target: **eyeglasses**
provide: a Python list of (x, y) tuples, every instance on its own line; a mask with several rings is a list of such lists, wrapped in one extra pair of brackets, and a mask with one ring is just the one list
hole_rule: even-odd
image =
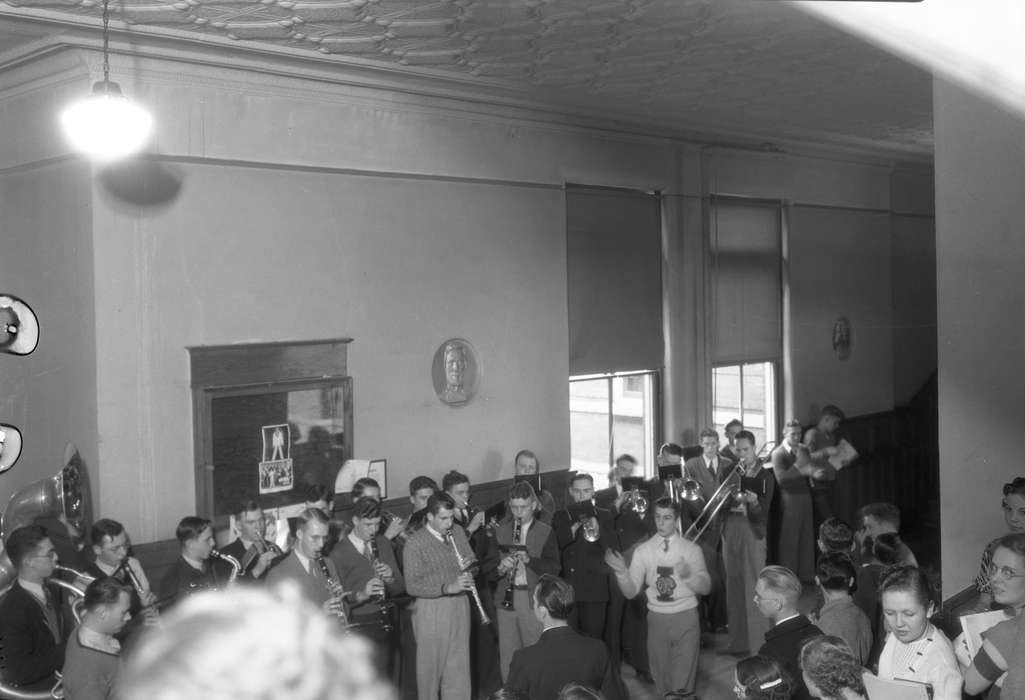
[(987, 572), (989, 580), (1001, 580), (1006, 581), (1015, 578), (1025, 578), (1025, 573), (1020, 573), (1007, 566), (1000, 567), (990, 566)]

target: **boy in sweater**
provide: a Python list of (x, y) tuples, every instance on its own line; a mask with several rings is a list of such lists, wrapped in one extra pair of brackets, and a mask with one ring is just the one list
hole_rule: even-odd
[(610, 550), (606, 553), (606, 561), (615, 573), (620, 589), (627, 598), (634, 598), (647, 584), (648, 624), (647, 644), (652, 674), (659, 697), (671, 691), (694, 691), (700, 643), (700, 626), (697, 608), (698, 596), (709, 593), (711, 582), (700, 547), (681, 536), (678, 529), (679, 509), (669, 498), (661, 498), (654, 505), (655, 535), (637, 547), (628, 566), (621, 554)]

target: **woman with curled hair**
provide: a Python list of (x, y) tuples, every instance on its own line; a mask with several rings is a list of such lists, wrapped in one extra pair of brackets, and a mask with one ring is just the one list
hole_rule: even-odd
[[(1025, 477), (1017, 477), (1003, 485), (1001, 506), (1004, 519), (1008, 532), (1012, 534), (1025, 532)], [(989, 610), (994, 602), (990, 576), (994, 552), (1001, 538), (996, 538), (987, 545), (981, 557), (979, 572), (975, 580), (976, 589), (980, 592), (976, 611), (982, 611)]]
[(805, 684), (812, 696), (824, 700), (866, 700), (867, 696), (863, 680), (865, 671), (857, 661), (847, 644), (839, 637), (831, 636), (820, 636), (807, 641), (802, 648), (799, 657), (799, 663)]
[(776, 660), (770, 657), (762, 655), (757, 655), (740, 660), (736, 665), (734, 691), (738, 700), (791, 700), (792, 686), (790, 679)]
[(880, 602), (887, 635), (878, 664), (878, 677), (884, 679), (914, 681), (932, 686), (934, 700), (961, 700), (963, 681), (951, 644), (944, 634), (929, 621), (936, 609), (933, 587), (925, 573), (915, 566), (900, 565), (887, 569), (879, 584)]
[(578, 683), (568, 683), (560, 691), (557, 700), (605, 700), (605, 697), (597, 690), (585, 685)]

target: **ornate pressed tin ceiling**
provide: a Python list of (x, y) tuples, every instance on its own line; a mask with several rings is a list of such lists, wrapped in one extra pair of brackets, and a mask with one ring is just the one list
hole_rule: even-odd
[[(928, 154), (932, 142), (931, 79), (928, 74), (780, 2), (760, 0), (116, 0), (115, 16), (130, 24), (134, 33), (144, 34), (151, 28), (173, 29), (195, 36), (214, 35), (252, 46), (272, 44), (297, 55), (321, 55), (454, 73), (494, 85), (497, 80), (558, 106), (598, 110), (605, 116), (631, 118), (673, 129), (728, 131), (765, 138), (809, 138), (878, 145)], [(98, 0), (8, 0), (0, 5), (0, 15), (39, 10), (79, 17), (99, 15)]]

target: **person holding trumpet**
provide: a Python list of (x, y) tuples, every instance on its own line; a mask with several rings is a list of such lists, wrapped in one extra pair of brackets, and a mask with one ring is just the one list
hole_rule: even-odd
[(224, 547), (222, 551), (238, 560), (242, 567), (238, 577), (242, 580), (251, 581), (262, 580), (272, 566), (285, 556), (275, 543), (265, 541), (266, 518), (261, 507), (255, 500), (241, 502), (235, 513), (235, 525), (239, 536), (232, 542)]
[(405, 580), (407, 592), (416, 598), (412, 619), (416, 643), (416, 677), (419, 700), (470, 700), (471, 694), (469, 649), (470, 605), (466, 594), (475, 591), (472, 569), (473, 556), (464, 531), (453, 523), (455, 504), (446, 493), (435, 493), (427, 501), (424, 527), (411, 534), (403, 550)]

